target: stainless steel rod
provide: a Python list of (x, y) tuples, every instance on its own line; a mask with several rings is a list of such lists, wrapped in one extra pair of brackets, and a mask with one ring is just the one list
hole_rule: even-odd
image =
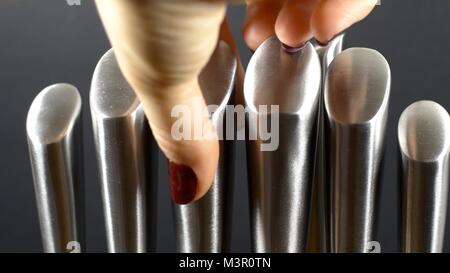
[(225, 110), (227, 105), (233, 105), (234, 92), (237, 69), (237, 59), (226, 42), (220, 41), (209, 62), (200, 75), (199, 82), (207, 105), (215, 105), (219, 108), (211, 115), (212, 122), (219, 134), (223, 136), (219, 142), (220, 148), (219, 163), (212, 186), (206, 195), (196, 202), (185, 205), (173, 204), (177, 251), (184, 253), (213, 253), (228, 252), (230, 240), (232, 193), (234, 154), (234, 141), (226, 138), (226, 129), (233, 129), (235, 125), (227, 122)]
[(113, 51), (109, 50), (101, 59), (94, 72), (90, 94), (90, 103), (98, 164), (100, 176), (106, 227), (108, 252), (149, 252), (153, 250), (154, 242), (154, 231), (156, 212), (157, 159), (158, 151), (144, 114), (142, 106), (134, 92), (121, 73)]
[(42, 239), (44, 252), (59, 253), (72, 251), (71, 245), (81, 247), (77, 251), (83, 250), (85, 246), (84, 235), (84, 204), (82, 155), (81, 98), (77, 90), (74, 86), (67, 84), (54, 84), (42, 90), (34, 100), (28, 112), (26, 126), (31, 163)]
[(450, 116), (442, 106), (432, 101), (419, 101), (409, 106), (401, 115), (398, 126), (398, 136), (401, 165), (400, 175), (402, 207), (402, 251), (410, 253), (424, 252), (431, 253), (440, 253), (443, 249), (444, 236), (446, 219), (449, 176), (450, 125)]
[[(313, 179), (314, 157), (317, 132), (317, 119), (321, 79), (321, 70), (319, 58), (313, 46), (308, 42), (303, 49), (293, 53), (288, 53), (276, 38), (272, 37), (264, 42), (256, 51), (248, 66), (244, 86), (244, 95), (247, 108), (247, 133), (257, 135), (256, 139), (247, 138), (247, 155), (249, 182), (251, 225), (252, 247), (254, 252), (293, 252), (305, 252), (311, 200), (311, 190)], [(273, 134), (270, 139), (265, 137), (264, 122), (267, 117), (267, 126)]]
[(331, 252), (370, 252), (370, 247), (374, 238), (376, 211), (376, 194), (379, 187), (380, 167), (383, 156), (391, 77), (389, 65), (383, 56), (375, 50), (360, 48), (353, 48), (344, 51), (336, 57), (329, 67), (325, 84), (325, 94), (324, 99), (326, 111), (327, 159), (327, 168), (331, 190)]
[(312, 203), (310, 226), (308, 236), (308, 247), (307, 252), (326, 253), (330, 251), (330, 215), (329, 192), (329, 186), (325, 178), (325, 156), (324, 113), (323, 95), (324, 83), (328, 67), (337, 55), (341, 53), (343, 45), (344, 34), (340, 34), (332, 40), (326, 45), (321, 45), (317, 43), (314, 46), (320, 58), (322, 69), (322, 78), (321, 93), (319, 103), (318, 126), (318, 131), (316, 147), (316, 158), (314, 170), (314, 177)]

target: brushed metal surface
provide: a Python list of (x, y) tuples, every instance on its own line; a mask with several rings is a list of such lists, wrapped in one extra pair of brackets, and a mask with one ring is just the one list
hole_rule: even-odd
[(316, 42), (314, 45), (320, 59), (322, 68), (322, 77), (321, 94), (319, 100), (318, 127), (318, 131), (316, 147), (316, 159), (314, 169), (314, 176), (312, 202), (310, 225), (308, 236), (308, 245), (307, 252), (320, 253), (326, 253), (330, 251), (330, 215), (329, 192), (329, 186), (325, 177), (325, 158), (324, 111), (325, 111), (323, 102), (324, 84), (328, 67), (337, 55), (341, 53), (345, 34), (340, 34), (332, 40), (326, 45), (320, 45)]
[(344, 51), (336, 57), (329, 67), (325, 83), (324, 101), (326, 110), (327, 160), (327, 171), (331, 192), (330, 198), (331, 210), (331, 252), (370, 252), (369, 246), (374, 239), (374, 234), (376, 214), (376, 200), (379, 187), (380, 166), (383, 157), (391, 78), (389, 65), (383, 56), (375, 50), (360, 48), (352, 48)]
[(68, 252), (72, 249), (67, 249), (69, 242), (75, 241), (80, 244), (81, 250), (85, 248), (84, 229), (84, 204), (82, 156), (81, 100), (78, 90), (74, 86), (67, 84), (55, 84), (44, 89), (35, 98), (29, 110), (26, 123), (29, 149), (42, 239), (44, 252), (57, 253)]
[[(196, 202), (185, 205), (173, 204), (177, 251), (183, 253), (220, 253), (229, 251), (231, 221), (233, 170), (234, 140), (219, 140), (220, 151), (218, 168), (216, 172), (212, 186), (206, 195)], [(233, 54), (227, 43), (220, 41), (209, 62), (203, 70), (199, 78), (199, 82), (207, 105), (217, 105), (218, 109), (213, 114), (211, 118), (216, 130), (221, 131), (225, 134), (226, 130), (225, 107), (233, 104), (235, 81), (237, 70), (237, 58)]]
[[(311, 190), (313, 179), (314, 157), (316, 138), (317, 118), (321, 79), (321, 70), (319, 58), (313, 46), (309, 43), (301, 50), (295, 53), (287, 53), (276, 38), (272, 37), (267, 40), (257, 49), (248, 66), (244, 84), (244, 95), (247, 108), (247, 130), (249, 130), (249, 122), (259, 116), (266, 115), (270, 116), (274, 115), (279, 118), (279, 147), (273, 151), (261, 151), (264, 140), (260, 138), (253, 140), (247, 139), (247, 155), (249, 182), (251, 229), (252, 249), (256, 252), (304, 252), (306, 247), (307, 232), (311, 199)], [(279, 105), (279, 112), (270, 112), (271, 105)], [(259, 106), (268, 106), (269, 113), (262, 112)]]
[(100, 59), (93, 76), (90, 94), (90, 103), (95, 142), (97, 160), (100, 177), (106, 228), (108, 252), (151, 252), (154, 247), (154, 219), (156, 215), (157, 156), (158, 151), (144, 114), (143, 109), (136, 95), (123, 76), (120, 70), (112, 48)]
[[(322, 75), (325, 76), (329, 66), (336, 56), (342, 52), (345, 35), (345, 33), (342, 33), (331, 40), (327, 45), (323, 45), (319, 44), (316, 42), (314, 43), (314, 47), (316, 50), (320, 59), (322, 67)], [(324, 77), (323, 80), (325, 79)]]
[(398, 126), (398, 138), (401, 163), (400, 177), (402, 208), (402, 252), (437, 253), (442, 252), (443, 248), (447, 206), (449, 171), (450, 127), (450, 116), (442, 106), (432, 101), (418, 101), (406, 108), (400, 118)]

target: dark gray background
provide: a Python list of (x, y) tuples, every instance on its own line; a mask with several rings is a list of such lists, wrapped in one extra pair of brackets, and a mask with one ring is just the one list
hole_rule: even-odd
[[(0, 4), (0, 221), (0, 252), (42, 252), (41, 243), (26, 141), (25, 124), (27, 110), (36, 94), (46, 86), (58, 82), (68, 82), (77, 86), (83, 98), (85, 151), (85, 165), (87, 213), (87, 251), (92, 252), (106, 252), (106, 246), (100, 190), (95, 161), (91, 123), (88, 105), (88, 95), (91, 78), (96, 63), (109, 46), (92, 1), (82, 0), (82, 6), (70, 7), (63, 0), (2, 0)], [(391, 65), (393, 80), (387, 136), (387, 150), (381, 202), (378, 239), (381, 243), (383, 252), (392, 252), (398, 250), (397, 226), (396, 128), (400, 112), (413, 101), (431, 98), (450, 110), (450, 68), (450, 55), (446, 53), (450, 46), (450, 1), (442, 0), (427, 1), (419, 0), (385, 0), (366, 20), (348, 31), (345, 47), (363, 46), (376, 49), (384, 55)], [(235, 193), (232, 252), (250, 252), (246, 175), (244, 146), (242, 142), (238, 144), (236, 166)], [(157, 252), (171, 252), (175, 251), (165, 160), (162, 161), (159, 192)], [(241, 6), (232, 6), (229, 11), (230, 20), (245, 66), (251, 55), (244, 45), (240, 34), (245, 8)], [(445, 252), (450, 252), (450, 240), (446, 240)]]

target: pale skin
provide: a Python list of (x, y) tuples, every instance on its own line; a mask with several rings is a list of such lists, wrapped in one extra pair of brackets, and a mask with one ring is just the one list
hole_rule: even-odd
[[(193, 116), (197, 115), (206, 124), (210, 124), (209, 120), (200, 116), (206, 106), (203, 99), (200, 109), (197, 102), (202, 96), (197, 80), (199, 74), (209, 59), (217, 43), (219, 37), (234, 47), (232, 38), (226, 25), (222, 25), (226, 11), (226, 1), (220, 0), (96, 0), (99, 13), (118, 60), (122, 71), (142, 102), (153, 133), (161, 149), (170, 161), (189, 166), (197, 177), (197, 190), (194, 200), (201, 198), (209, 189), (217, 166), (219, 149), (217, 139), (203, 139), (175, 141), (171, 136), (171, 127), (174, 121), (171, 117), (171, 110), (174, 105), (184, 104), (192, 109)], [(261, 43), (270, 36), (275, 35), (285, 44), (292, 47), (297, 47), (314, 37), (322, 43), (326, 43), (336, 35), (367, 16), (376, 4), (377, 0), (250, 0), (247, 4), (247, 15), (243, 29), (244, 39), (251, 50), (256, 50)], [(212, 126), (205, 126), (213, 132)]]

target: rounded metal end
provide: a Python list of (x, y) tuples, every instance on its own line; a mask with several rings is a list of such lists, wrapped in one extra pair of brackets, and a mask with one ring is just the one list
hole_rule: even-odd
[(328, 67), (337, 55), (341, 53), (343, 47), (343, 43), (345, 35), (345, 33), (341, 33), (334, 38), (326, 45), (322, 45), (316, 41), (314, 44), (314, 46), (322, 62), (322, 66), (323, 68), (322, 72), (324, 76), (325, 77)]
[(402, 153), (412, 160), (424, 162), (435, 161), (448, 154), (450, 147), (450, 117), (447, 111), (440, 105), (432, 101), (419, 101), (412, 104), (404, 110), (400, 118), (398, 126), (398, 139)]
[(58, 142), (68, 135), (73, 127), (81, 111), (81, 98), (77, 88), (69, 84), (61, 83), (49, 86), (41, 91), (36, 97), (32, 103), (27, 116), (26, 127), (28, 136), (31, 141), (42, 144), (49, 144)]
[(289, 53), (284, 50), (282, 44), (275, 36), (267, 40), (257, 49), (248, 66), (244, 83), (244, 95), (247, 106), (257, 114), (260, 105), (270, 106), (278, 104), (280, 113), (300, 115), (303, 112), (310, 113), (315, 106), (320, 93), (321, 71), (320, 62), (317, 54), (313, 46), (308, 42), (303, 49), (295, 53)]
[(225, 107), (229, 102), (234, 89), (237, 66), (237, 59), (226, 42), (220, 41), (210, 60), (201, 73), (199, 77), (199, 84), (207, 105), (216, 105), (220, 107), (216, 112)]
[(338, 122), (345, 124), (360, 124), (368, 122), (374, 118), (379, 113), (383, 113), (387, 109), (390, 90), (391, 76), (389, 65), (383, 56), (375, 50), (363, 48), (352, 48), (344, 51), (335, 58), (329, 67), (325, 84), (325, 105), (330, 118)]
[(124, 77), (117, 62), (113, 49), (111, 49), (105, 53), (98, 63), (94, 72), (90, 93), (90, 102), (91, 110), (97, 115), (109, 118), (114, 118), (126, 116), (135, 111), (139, 107), (140, 103), (135, 93)]

